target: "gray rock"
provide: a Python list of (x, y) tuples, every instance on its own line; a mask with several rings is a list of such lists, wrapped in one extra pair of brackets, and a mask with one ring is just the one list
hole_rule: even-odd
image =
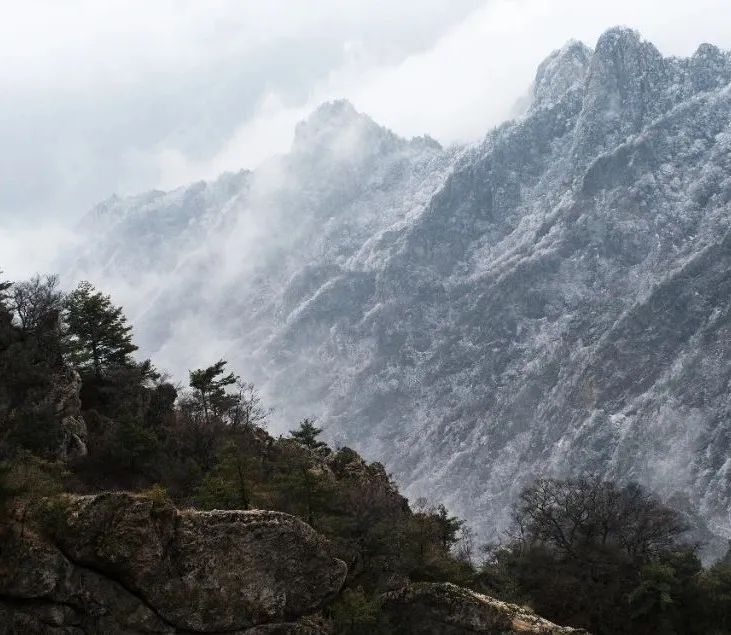
[(529, 609), (497, 600), (448, 583), (417, 583), (386, 594), (383, 598), (383, 606), (397, 632), (419, 635), (458, 635), (472, 633), (483, 633), (491, 635), (507, 635), (518, 633), (541, 635), (586, 634), (584, 630), (558, 626), (536, 615)]
[(53, 545), (27, 527), (3, 526), (2, 531), (2, 546), (0, 556), (0, 633), (16, 634), (35, 633), (171, 633), (175, 630), (160, 618), (145, 602), (108, 576), (70, 561)]
[(66, 367), (63, 371), (54, 376), (50, 393), (47, 398), (47, 403), (52, 405), (61, 429), (61, 440), (57, 453), (58, 458), (62, 460), (69, 460), (85, 456), (88, 452), (87, 445), (87, 429), (85, 419), (80, 415), (81, 405), (80, 397), (81, 379), (77, 371)]
[(318, 610), (336, 595), (345, 579), (346, 565), (328, 554), (328, 543), (300, 520), (282, 513), (262, 511), (195, 512), (175, 510), (172, 506), (128, 493), (108, 493), (95, 496), (65, 497), (47, 527), (48, 540), (28, 529), (8, 527), (0, 557), (0, 598), (9, 624), (30, 624), (32, 620), (55, 632), (155, 633), (184, 631), (209, 632), (245, 630), (257, 625), (272, 625), (272, 632), (307, 632), (285, 630), (286, 623)]
[(313, 612), (334, 597), (345, 579), (346, 565), (329, 555), (327, 542), (306, 524), (288, 514), (266, 511), (177, 511), (171, 506), (128, 494), (110, 494), (68, 498), (64, 524), (57, 529), (55, 539), (64, 553), (74, 562), (103, 572), (140, 596), (168, 623), (180, 628), (206, 632), (231, 630), (284, 620)]

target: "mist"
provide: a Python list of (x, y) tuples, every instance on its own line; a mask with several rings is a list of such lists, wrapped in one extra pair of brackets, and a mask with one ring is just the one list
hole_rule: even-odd
[[(482, 138), (490, 129), (521, 112), (539, 61), (570, 39), (581, 39), (591, 47), (602, 30), (620, 21), (638, 29), (667, 55), (688, 55), (706, 39), (727, 48), (731, 40), (731, 24), (716, 17), (725, 4), (716, 0), (665, 3), (660, 16), (655, 2), (584, 3), (577, 0), (502, 0), (450, 3), (435, 1), (428, 3), (349, 3), (349, 10), (334, 11), (331, 2), (314, 3), (307, 10), (281, 11), (281, 7), (219, 2), (206, 11), (169, 2), (131, 12), (126, 3), (100, 6), (79, 1), (62, 8), (54, 4), (16, 7), (1, 45), (8, 61), (0, 71), (13, 99), (1, 105), (0, 134), (13, 150), (0, 159), (6, 181), (0, 195), (0, 264), (6, 278), (21, 279), (39, 272), (61, 270), (66, 288), (87, 277), (123, 305), (138, 333), (141, 350), (182, 381), (189, 367), (232, 354), (246, 376), (263, 376), (240, 351), (240, 325), (233, 321), (222, 325), (221, 315), (231, 316), (230, 307), (216, 307), (216, 298), (243, 293), (255, 266), (282, 255), (299, 237), (291, 234), (304, 210), (287, 208), (285, 182), (294, 178), (282, 158), (292, 147), (296, 125), (323, 102), (344, 97), (377, 122), (406, 138), (427, 133), (455, 152)], [(121, 270), (84, 257), (85, 212), (114, 193), (128, 195), (149, 190), (171, 190), (171, 204), (188, 193), (187, 185), (204, 179), (212, 184), (224, 171), (239, 175), (242, 168), (257, 168), (237, 186), (246, 193), (222, 199), (212, 185), (212, 211), (225, 201), (225, 211), (203, 227), (181, 230), (182, 242), (160, 247), (170, 256), (146, 266), (144, 260)]]
[(255, 167), (266, 158), (289, 148), (295, 124), (325, 100), (344, 98), (402, 136), (428, 133), (444, 144), (473, 141), (514, 113), (514, 104), (525, 95), (539, 61), (572, 37), (592, 44), (603, 30), (618, 23), (637, 28), (667, 55), (688, 55), (701, 41), (711, 41), (724, 48), (731, 46), (730, 21), (717, 18), (728, 10), (722, 0), (670, 1), (658, 8), (657, 2), (588, 3), (577, 0), (476, 0), (382, 3), (320, 1), (294, 8), (290, 4), (218, 1), (201, 6), (177, 3), (93, 2), (79, 0), (62, 4), (40, 1), (11, 4), (0, 30), (0, 77), (7, 95), (0, 105), (0, 136), (5, 150), (0, 157), (0, 227), (7, 243), (11, 228), (27, 229), (44, 220), (43, 234), (54, 232), (54, 225), (71, 226), (94, 204), (114, 193), (127, 195), (154, 188), (168, 189), (227, 171)]

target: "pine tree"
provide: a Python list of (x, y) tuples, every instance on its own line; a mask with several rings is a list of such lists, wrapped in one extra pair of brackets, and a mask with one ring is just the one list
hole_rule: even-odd
[(287, 511), (302, 517), (309, 525), (314, 525), (316, 520), (331, 507), (335, 496), (335, 485), (318, 466), (310, 464), (306, 458), (300, 457), (291, 461), (286, 472), (280, 476), (277, 483), (280, 495), (280, 505)]
[(322, 429), (315, 426), (316, 419), (314, 418), (306, 418), (301, 421), (298, 429), (290, 431), (290, 436), (303, 446), (313, 450), (318, 450), (322, 448), (327, 447), (326, 443), (316, 439), (321, 434)]
[(224, 374), (227, 361), (220, 360), (214, 364), (204, 369), (198, 369), (189, 372), (189, 385), (194, 391), (194, 398), (197, 406), (202, 410), (205, 422), (210, 424), (211, 416), (219, 416), (236, 405), (237, 401), (236, 395), (229, 395), (225, 389), (238, 381), (238, 377), (233, 373)]
[(255, 457), (246, 455), (235, 443), (230, 443), (222, 449), (217, 466), (207, 474), (197, 492), (197, 499), (205, 509), (247, 509), (251, 507), (254, 494), (254, 486), (259, 468), (260, 460)]
[(138, 348), (132, 342), (132, 327), (128, 325), (121, 308), (113, 305), (109, 296), (95, 290), (89, 282), (81, 282), (76, 289), (67, 296), (65, 304), (65, 320), (67, 329), (69, 356), (72, 363), (80, 370), (91, 372), (99, 379), (109, 367), (119, 366), (126, 367), (134, 364), (130, 356)]
[(439, 539), (445, 551), (449, 550), (452, 546), (458, 542), (459, 533), (465, 524), (465, 521), (455, 516), (450, 516), (445, 506), (441, 504), (437, 507), (435, 517), (437, 521), (439, 529)]

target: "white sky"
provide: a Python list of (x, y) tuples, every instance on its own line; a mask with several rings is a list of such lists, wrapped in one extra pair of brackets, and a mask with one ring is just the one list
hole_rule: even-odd
[(155, 187), (167, 188), (243, 167), (255, 167), (263, 158), (288, 148), (295, 123), (325, 99), (345, 97), (377, 121), (406, 136), (428, 133), (444, 143), (476, 139), (510, 115), (512, 106), (527, 90), (539, 61), (572, 37), (593, 46), (601, 31), (620, 23), (637, 29), (665, 54), (688, 55), (704, 40), (731, 49), (731, 0), (356, 0), (64, 0), (0, 2), (0, 267), (12, 274), (34, 269), (67, 238), (66, 228), (92, 205), (114, 193), (127, 194)]

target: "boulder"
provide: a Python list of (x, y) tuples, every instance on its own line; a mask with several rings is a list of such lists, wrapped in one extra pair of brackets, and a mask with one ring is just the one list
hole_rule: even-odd
[[(286, 622), (294, 622), (301, 616), (315, 612), (337, 594), (346, 576), (346, 564), (330, 556), (328, 543), (305, 523), (284, 513), (265, 511), (179, 511), (166, 502), (126, 493), (108, 493), (91, 496), (66, 496), (46, 530), (48, 538), (44, 540), (26, 531), (17, 548), (3, 550), (0, 565), (0, 595), (17, 619), (43, 619), (54, 628), (89, 625), (93, 611), (101, 611), (119, 625), (130, 621), (129, 614), (146, 616), (141, 626), (85, 630), (81, 632), (173, 632), (180, 630), (199, 632), (243, 631), (259, 625), (279, 625), (272, 632), (286, 632)], [(46, 609), (55, 609), (54, 615), (44, 617), (27, 602), (43, 602)], [(123, 599), (130, 605), (119, 606)]]
[(396, 631), (410, 634), (447, 635), (459, 635), (471, 633), (482, 633), (492, 635), (526, 634), (545, 635), (586, 635), (585, 631), (556, 625), (534, 614), (529, 608), (507, 603), (448, 583), (416, 583), (383, 595), (383, 607)]

